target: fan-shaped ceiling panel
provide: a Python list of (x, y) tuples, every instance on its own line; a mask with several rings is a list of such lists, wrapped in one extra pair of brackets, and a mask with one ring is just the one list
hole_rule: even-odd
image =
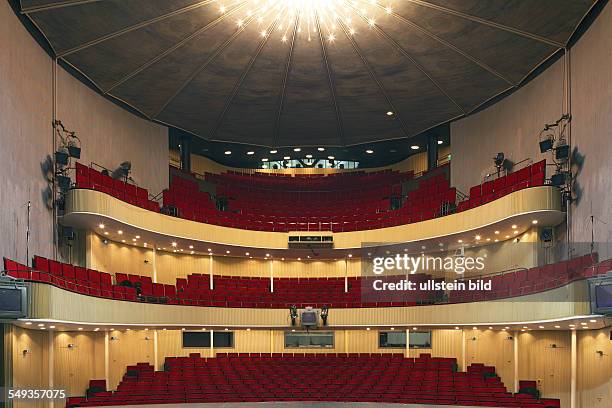
[(46, 37), (57, 56), (83, 73), (106, 95), (122, 101), (151, 119), (183, 129), (207, 140), (265, 146), (348, 146), (379, 141), (410, 138), (429, 128), (467, 114), (494, 97), (514, 87), (564, 45), (597, 0), (336, 0), (55, 0), (21, 0), (22, 10)]

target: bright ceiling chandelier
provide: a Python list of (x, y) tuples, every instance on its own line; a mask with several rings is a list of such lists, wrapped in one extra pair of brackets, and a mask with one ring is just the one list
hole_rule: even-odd
[(383, 4), (377, 0), (246, 0), (225, 4), (219, 0), (219, 13), (224, 14), (237, 14), (236, 24), (240, 29), (252, 24), (256, 25), (260, 36), (265, 38), (278, 31), (280, 42), (291, 42), (298, 34), (305, 35), (308, 41), (321, 38), (333, 43), (341, 35), (354, 36), (358, 33), (359, 27), (375, 27), (379, 16), (393, 13), (393, 8), (391, 4)]

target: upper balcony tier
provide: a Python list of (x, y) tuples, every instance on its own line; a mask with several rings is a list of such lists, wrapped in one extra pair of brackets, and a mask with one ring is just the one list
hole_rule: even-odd
[[(98, 190), (77, 188), (69, 191), (66, 198), (66, 211), (62, 222), (67, 225), (94, 231), (116, 242), (126, 241), (133, 245), (172, 249), (182, 249), (199, 253), (224, 253), (229, 250), (234, 254), (249, 252), (251, 256), (262, 257), (266, 255), (290, 258), (304, 256), (304, 250), (289, 250), (288, 237), (291, 233), (281, 232), (246, 230), (188, 220), (145, 209)], [(443, 216), (412, 223), (367, 230), (344, 232), (315, 232), (333, 236), (333, 248), (318, 250), (320, 259), (332, 259), (354, 254), (358, 256), (359, 249), (372, 246), (384, 246), (400, 243), (404, 245), (412, 244), (418, 249), (423, 245), (437, 246), (442, 244), (449, 250), (460, 240), (472, 244), (477, 236), (497, 238), (501, 241), (526, 231), (536, 222), (541, 226), (555, 226), (562, 222), (564, 217), (559, 189), (546, 185), (516, 190), (492, 201), (468, 209)], [(494, 236), (495, 231), (501, 232)]]

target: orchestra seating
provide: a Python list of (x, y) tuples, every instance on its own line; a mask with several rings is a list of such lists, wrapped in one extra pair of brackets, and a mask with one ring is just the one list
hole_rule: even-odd
[[(469, 196), (460, 195), (450, 184), (445, 166), (416, 178), (412, 172), (405, 173), (390, 171), (341, 173), (332, 175), (309, 175), (287, 176), (261, 173), (247, 174), (230, 171), (220, 174), (206, 173), (202, 181), (193, 174), (171, 169), (170, 186), (163, 193), (163, 206), (176, 208), (179, 217), (193, 221), (242, 229), (279, 232), (300, 231), (322, 231), (345, 232), (383, 228), (423, 221), (477, 207), (515, 191), (530, 187), (545, 185), (546, 161), (542, 161), (470, 188)], [(76, 170), (76, 187), (98, 190), (142, 208), (159, 212), (159, 203), (150, 199), (147, 190), (102, 174), (96, 170), (77, 163)], [(213, 186), (213, 191), (202, 191), (202, 182)]]
[[(114, 277), (110, 274), (54, 261), (35, 256), (32, 268), (4, 258), (4, 268), (8, 275), (18, 279), (47, 283), (71, 291), (87, 295), (119, 300), (194, 306), (224, 307), (279, 308), (292, 306), (305, 307), (357, 308), (362, 307), (401, 307), (444, 302), (456, 303), (499, 299), (520, 296), (557, 288), (571, 282), (606, 273), (612, 269), (612, 259), (597, 263), (597, 254), (591, 254), (554, 264), (502, 273), (485, 277), (491, 279), (492, 291), (452, 291), (447, 299), (442, 299), (438, 291), (415, 291), (408, 294), (398, 291), (397, 298), (390, 298), (387, 292), (382, 299), (370, 296), (366, 289), (371, 288), (370, 277), (348, 277), (346, 293), (344, 278), (274, 278), (274, 292), (270, 291), (270, 277), (245, 277), (213, 275), (213, 289), (210, 289), (210, 277), (206, 274), (192, 274), (185, 278), (178, 278), (175, 285), (153, 283), (150, 277), (117, 273)], [(409, 276), (415, 282), (432, 279), (431, 275), (418, 274)]]
[(79, 407), (113, 405), (130, 405), (164, 403), (245, 402), (292, 401), (412, 403), (475, 406), (537, 408), (560, 407), (558, 399), (537, 399), (529, 393), (510, 393), (495, 372), (495, 367), (476, 364), (469, 365), (466, 372), (458, 371), (456, 359), (432, 357), (428, 354), (422, 354), (417, 358), (405, 358), (403, 354), (354, 353), (350, 354), (258, 353), (217, 353), (216, 358), (202, 358), (199, 353), (193, 353), (186, 357), (166, 357), (163, 371), (156, 371), (148, 362), (129, 366), (115, 392), (103, 390), (85, 397), (72, 397), (67, 400), (67, 407)]

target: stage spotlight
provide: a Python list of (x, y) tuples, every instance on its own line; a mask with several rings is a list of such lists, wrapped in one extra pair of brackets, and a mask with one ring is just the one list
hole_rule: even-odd
[(540, 150), (541, 153), (544, 153), (549, 151), (553, 149), (553, 140), (552, 138), (548, 138), (539, 142)]
[(327, 324), (327, 319), (329, 314), (329, 310), (328, 306), (324, 305), (321, 309), (321, 318), (324, 326), (328, 325)]
[(296, 321), (298, 316), (297, 306), (296, 305), (292, 305), (289, 310), (290, 311), (291, 325), (294, 326), (296, 325)]
[(565, 160), (569, 158), (569, 152), (570, 150), (569, 145), (565, 144), (561, 144), (563, 145), (558, 145), (555, 149), (555, 156), (557, 160)]
[(501, 168), (504, 163), (505, 159), (505, 156), (503, 152), (499, 152), (494, 159), (495, 166), (499, 168)]
[(57, 165), (61, 165), (63, 166), (68, 165), (69, 161), (69, 154), (65, 151), (59, 151), (55, 152), (55, 160)]
[(551, 177), (551, 183), (553, 186), (557, 186), (557, 187), (565, 185), (568, 179), (568, 173), (566, 172), (559, 172)]
[(125, 161), (120, 164), (119, 167), (112, 172), (111, 177), (114, 179), (126, 179), (129, 177), (129, 173), (131, 170), (131, 162), (129, 161)]
[(65, 190), (66, 190), (70, 189), (71, 185), (71, 181), (70, 177), (65, 176), (61, 175), (58, 175), (57, 178), (58, 185), (60, 189)]

